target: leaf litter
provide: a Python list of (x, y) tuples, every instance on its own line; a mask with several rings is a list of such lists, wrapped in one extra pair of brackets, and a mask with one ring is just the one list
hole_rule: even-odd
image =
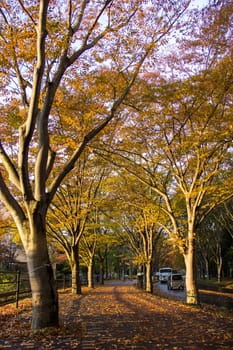
[(82, 349), (83, 343), (92, 344), (91, 349), (115, 349), (119, 350), (130, 349), (154, 349), (158, 348), (162, 350), (169, 349), (175, 350), (186, 349), (208, 349), (217, 350), (233, 348), (233, 320), (217, 313), (216, 308), (206, 309), (188, 306), (178, 301), (174, 301), (146, 293), (131, 285), (104, 285), (90, 290), (84, 286), (82, 295), (72, 295), (69, 289), (59, 294), (60, 320), (60, 328), (49, 328), (33, 333), (30, 328), (31, 316), (31, 299), (21, 300), (17, 310), (14, 304), (4, 306), (0, 308), (0, 349)]

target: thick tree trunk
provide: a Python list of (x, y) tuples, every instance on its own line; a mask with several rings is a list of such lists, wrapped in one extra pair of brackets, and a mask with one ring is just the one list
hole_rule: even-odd
[(30, 239), (26, 247), (27, 260), (32, 296), (32, 322), (31, 326), (33, 330), (54, 326), (55, 327), (59, 326), (58, 307), (58, 297), (54, 275), (51, 263), (49, 257), (45, 231), (41, 223), (33, 226), (33, 233), (29, 234)]
[(186, 300), (187, 304), (193, 304), (195, 305), (199, 303), (198, 292), (196, 278), (195, 257), (195, 240), (193, 236), (193, 234), (189, 234), (188, 244), (186, 254), (184, 255), (186, 267)]
[(72, 294), (81, 294), (81, 284), (80, 275), (79, 260), (78, 245), (76, 245), (72, 247), (71, 262), (72, 283)]

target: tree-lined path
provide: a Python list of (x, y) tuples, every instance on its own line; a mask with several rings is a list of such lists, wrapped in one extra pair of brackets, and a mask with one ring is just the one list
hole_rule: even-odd
[(178, 303), (165, 300), (149, 294), (143, 293), (132, 286), (118, 286), (114, 284), (99, 288), (92, 292), (81, 304), (80, 312), (82, 316), (84, 332), (83, 332), (81, 349), (173, 349), (224, 349), (233, 347), (233, 321), (228, 321), (198, 309), (194, 309)]
[(82, 296), (60, 293), (61, 321), (61, 328), (54, 332), (54, 330), (41, 331), (33, 335), (29, 330), (30, 326), (30, 309), (28, 304), (21, 302), (21, 308), (17, 315), (7, 315), (7, 309), (1, 308), (1, 332), (0, 349), (58, 349), (99, 350), (103, 349), (114, 350), (150, 349), (169, 350), (188, 349), (192, 350), (211, 349), (233, 349), (233, 320), (213, 312), (198, 308), (194, 308), (176, 301), (167, 300), (144, 292), (136, 288), (132, 283), (127, 281), (119, 283), (107, 283), (92, 290), (85, 288)]

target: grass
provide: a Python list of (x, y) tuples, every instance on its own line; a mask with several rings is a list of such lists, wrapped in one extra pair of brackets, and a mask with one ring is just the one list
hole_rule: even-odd
[(219, 282), (215, 279), (207, 280), (209, 279), (199, 279), (198, 282), (204, 284), (209, 285), (213, 285), (222, 287), (226, 288), (233, 289), (233, 279), (224, 279), (220, 282)]

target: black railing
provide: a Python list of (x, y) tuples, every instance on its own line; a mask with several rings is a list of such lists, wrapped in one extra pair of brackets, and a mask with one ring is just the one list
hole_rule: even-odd
[(31, 292), (29, 280), (28, 273), (18, 271), (16, 272), (9, 272), (3, 271), (5, 272), (0, 272), (0, 306), (10, 303), (16, 302), (16, 307), (18, 307), (18, 304), (19, 300), (29, 296), (31, 296)]
[[(15, 303), (17, 308), (18, 306), (19, 300), (31, 296), (31, 291), (30, 286), (29, 277), (27, 272), (22, 272), (18, 271), (16, 272), (8, 271), (0, 272), (0, 306), (11, 303)], [(60, 274), (56, 276), (56, 286), (58, 290), (64, 290), (67, 288), (71, 288), (72, 283), (70, 274)], [(82, 285), (87, 285), (87, 278), (84, 276), (80, 276), (80, 281)]]
[[(18, 306), (19, 300), (31, 296), (31, 291), (30, 286), (29, 277), (27, 272), (23, 272), (17, 271), (18, 272), (6, 271), (0, 272), (0, 306), (2, 306), (11, 303), (15, 303), (17, 308)], [(71, 287), (71, 275), (62, 274), (56, 277), (56, 285), (58, 290), (69, 288)]]

